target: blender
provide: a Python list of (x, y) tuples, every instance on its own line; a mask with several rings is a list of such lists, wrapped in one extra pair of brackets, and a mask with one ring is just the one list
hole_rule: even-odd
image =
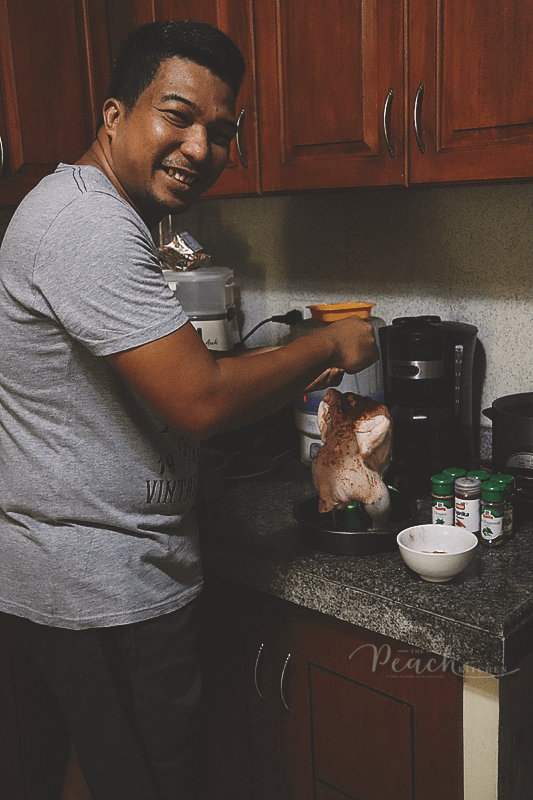
[(221, 267), (206, 267), (195, 270), (179, 272), (173, 270), (163, 269), (163, 274), (170, 288), (174, 293), (191, 322), (198, 332), (207, 348), (211, 350), (224, 351), (231, 350), (240, 340), (235, 310), (233, 270)]

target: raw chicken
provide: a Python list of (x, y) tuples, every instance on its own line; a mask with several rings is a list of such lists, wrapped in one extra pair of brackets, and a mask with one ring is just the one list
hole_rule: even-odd
[(318, 426), (324, 443), (312, 463), (313, 482), (319, 493), (319, 512), (327, 512), (336, 509), (341, 510), (359, 500), (373, 521), (373, 529), (377, 530), (385, 525), (390, 513), (390, 496), (382, 477), (390, 463), (392, 436), (390, 414), (385, 406), (369, 398), (349, 392), (343, 393), (333, 388), (329, 388), (318, 409)]

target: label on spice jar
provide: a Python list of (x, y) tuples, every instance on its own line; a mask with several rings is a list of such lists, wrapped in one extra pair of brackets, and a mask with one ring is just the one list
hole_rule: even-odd
[(434, 497), (432, 504), (432, 523), (435, 524), (449, 525), (453, 526), (454, 522), (454, 506), (453, 497)]
[(487, 541), (493, 541), (498, 538), (503, 536), (504, 532), (503, 523), (503, 510), (499, 510), (491, 507), (483, 506), (481, 517), (481, 538)]
[(474, 533), (479, 533), (480, 527), (480, 499), (467, 499), (455, 498), (455, 525)]

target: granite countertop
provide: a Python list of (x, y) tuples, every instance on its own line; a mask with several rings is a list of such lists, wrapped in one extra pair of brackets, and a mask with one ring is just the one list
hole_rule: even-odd
[[(197, 512), (201, 529), (202, 555), (205, 571), (388, 636), (396, 640), (498, 675), (509, 671), (526, 655), (533, 651), (533, 522), (522, 525), (511, 540), (502, 548), (492, 550), (479, 546), (471, 564), (450, 582), (441, 584), (428, 583), (407, 568), (398, 551), (366, 556), (330, 555), (308, 546), (293, 515), (294, 504), (316, 494), (309, 469), (295, 457), (276, 471), (252, 480), (231, 481), (226, 495), (218, 501), (205, 505)], [(429, 502), (421, 506), (420, 522), (427, 521)]]

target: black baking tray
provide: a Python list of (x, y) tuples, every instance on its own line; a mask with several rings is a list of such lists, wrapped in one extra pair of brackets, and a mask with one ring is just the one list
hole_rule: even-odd
[(318, 513), (319, 496), (315, 496), (295, 504), (293, 514), (300, 526), (305, 543), (311, 547), (331, 554), (344, 555), (368, 555), (393, 551), (397, 547), (396, 538), (400, 531), (418, 523), (418, 513), (412, 502), (396, 489), (389, 486), (391, 501), (391, 513), (386, 529), (381, 531), (363, 530), (355, 532), (338, 530), (335, 512)]

